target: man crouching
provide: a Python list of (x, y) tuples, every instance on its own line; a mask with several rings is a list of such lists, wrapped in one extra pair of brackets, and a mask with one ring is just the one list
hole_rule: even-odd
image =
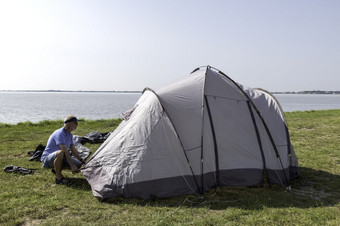
[[(53, 132), (49, 138), (45, 149), (41, 157), (41, 161), (44, 168), (51, 168), (53, 173), (56, 175), (56, 184), (66, 185), (70, 182), (66, 179), (65, 179), (61, 172), (63, 168), (70, 168), (73, 174), (78, 173), (81, 166), (85, 162), (80, 156), (74, 144), (72, 131), (76, 130), (79, 120), (73, 116), (69, 116), (65, 118), (63, 127)], [(67, 149), (70, 149), (73, 155), (72, 157)]]

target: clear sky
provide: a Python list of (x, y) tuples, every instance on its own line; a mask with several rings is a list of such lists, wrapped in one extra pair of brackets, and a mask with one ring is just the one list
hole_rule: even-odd
[(250, 87), (260, 87), (272, 91), (331, 90), (340, 90), (340, 0), (287, 0), (283, 1), (267, 0), (123, 0), (57, 0), (0, 0), (0, 90), (52, 90), (143, 90), (146, 86), (155, 89), (189, 74), (193, 70), (199, 66), (210, 65), (222, 71), (237, 82)]

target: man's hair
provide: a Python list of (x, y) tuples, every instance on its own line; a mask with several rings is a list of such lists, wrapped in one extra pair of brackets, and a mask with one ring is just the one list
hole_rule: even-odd
[(65, 124), (70, 122), (74, 122), (72, 121), (77, 122), (81, 120), (79, 120), (74, 116), (69, 116), (65, 118), (64, 121)]

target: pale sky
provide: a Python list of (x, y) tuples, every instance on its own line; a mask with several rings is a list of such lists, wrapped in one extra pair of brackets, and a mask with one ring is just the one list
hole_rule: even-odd
[(259, 87), (272, 91), (331, 90), (340, 90), (340, 0), (287, 0), (283, 1), (269, 0), (133, 0), (106, 0), (0, 0), (0, 90), (142, 90), (146, 87), (157, 89), (168, 83), (187, 75), (197, 67), (210, 65), (222, 71), (237, 82), (250, 87)]

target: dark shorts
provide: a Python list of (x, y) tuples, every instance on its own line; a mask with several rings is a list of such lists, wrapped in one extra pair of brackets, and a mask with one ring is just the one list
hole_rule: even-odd
[[(54, 168), (54, 161), (56, 157), (57, 153), (58, 152), (54, 152), (54, 153), (49, 154), (42, 162), (44, 168)], [(80, 166), (82, 163), (77, 159), (73, 156), (71, 156), (71, 158), (75, 165)], [(71, 167), (70, 166), (64, 157), (63, 162), (63, 168), (67, 167)]]

